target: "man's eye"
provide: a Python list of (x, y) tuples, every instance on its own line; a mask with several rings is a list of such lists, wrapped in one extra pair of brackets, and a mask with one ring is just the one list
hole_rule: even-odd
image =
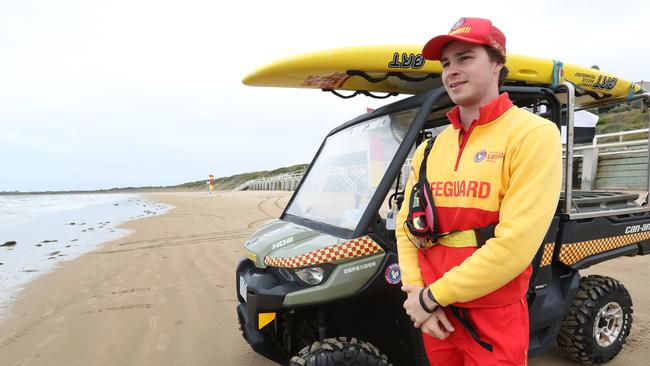
[(447, 62), (443, 62), (442, 65), (443, 68), (445, 68), (450, 64)]

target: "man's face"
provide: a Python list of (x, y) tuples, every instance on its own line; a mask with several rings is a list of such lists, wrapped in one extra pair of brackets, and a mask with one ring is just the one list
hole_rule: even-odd
[(445, 47), (441, 54), (441, 63), (443, 67), (442, 81), (450, 97), (455, 104), (465, 107), (480, 106), (490, 101), (494, 89), (498, 94), (498, 79), (500, 70), (504, 66), (490, 60), (486, 50), (482, 46), (458, 41), (454, 41)]

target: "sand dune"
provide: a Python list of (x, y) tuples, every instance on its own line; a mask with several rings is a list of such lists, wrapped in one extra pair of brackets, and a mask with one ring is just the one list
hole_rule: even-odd
[[(235, 311), (235, 267), (242, 254), (242, 243), (258, 224), (279, 215), (289, 198), (289, 192), (256, 192), (220, 193), (209, 196), (203, 193), (173, 193), (152, 195), (152, 199), (178, 206), (166, 215), (141, 219), (123, 225), (136, 233), (117, 241), (108, 243), (91, 253), (66, 263), (28, 285), (15, 304), (11, 315), (0, 327), (0, 356), (2, 365), (276, 365), (254, 353), (241, 337)], [(650, 340), (646, 335), (650, 325), (650, 294), (644, 288), (650, 272), (648, 265), (650, 258), (636, 257), (601, 264), (588, 272), (612, 275), (625, 283), (635, 302), (635, 324), (625, 350), (610, 365), (645, 365), (650, 357)], [(573, 365), (555, 348), (549, 354), (531, 361), (530, 365)]]

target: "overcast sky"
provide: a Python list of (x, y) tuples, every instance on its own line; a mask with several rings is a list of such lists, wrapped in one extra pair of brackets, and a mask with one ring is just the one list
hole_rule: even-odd
[(650, 7), (646, 1), (475, 1), (268, 1), (160, 0), (54, 1), (0, 1), (0, 191), (63, 190), (175, 184), (206, 178), (211, 173), (218, 177), (309, 162), (327, 131), (365, 111), (365, 107), (377, 107), (385, 103), (362, 97), (346, 101), (316, 90), (254, 88), (241, 85), (241, 79), (254, 68), (279, 58), (308, 51), (347, 46), (390, 43), (424, 43), (433, 36), (445, 33), (460, 16), (488, 17), (506, 34), (508, 51), (555, 59), (587, 66), (595, 65), (622, 78), (635, 80), (650, 79), (648, 64), (648, 18)]

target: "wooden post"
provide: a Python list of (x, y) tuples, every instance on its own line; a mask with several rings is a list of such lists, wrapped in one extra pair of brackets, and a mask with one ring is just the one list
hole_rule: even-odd
[(598, 149), (595, 144), (591, 149), (585, 149), (583, 152), (582, 173), (581, 182), (581, 190), (592, 190), (595, 188), (595, 184), (597, 175), (598, 159)]

